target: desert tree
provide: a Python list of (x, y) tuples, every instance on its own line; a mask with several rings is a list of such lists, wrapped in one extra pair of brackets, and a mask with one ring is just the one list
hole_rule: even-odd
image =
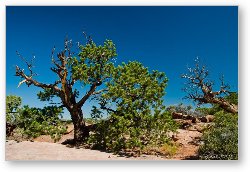
[(100, 95), (96, 95), (100, 103), (94, 107), (91, 115), (98, 119), (105, 111), (107, 115), (107, 119), (100, 121), (94, 134), (90, 136), (90, 141), (96, 146), (106, 149), (110, 149), (114, 151), (120, 151), (126, 149), (137, 149), (142, 150), (145, 146), (155, 144), (158, 146), (163, 143), (167, 143), (169, 138), (166, 133), (170, 131), (173, 131), (177, 128), (175, 123), (172, 119), (171, 114), (167, 112), (166, 108), (163, 104), (163, 96), (166, 94), (165, 89), (167, 85), (168, 79), (165, 75), (165, 73), (155, 70), (151, 71), (140, 62), (133, 61), (131, 62), (119, 64), (113, 71), (112, 78), (107, 84), (106, 91)]
[(225, 83), (223, 75), (220, 79), (221, 84), (220, 85), (220, 89), (215, 91), (214, 86), (215, 85), (213, 81), (209, 78), (209, 72), (205, 65), (201, 65), (198, 58), (196, 58), (195, 61), (195, 66), (192, 68), (188, 67), (188, 73), (182, 75), (181, 77), (185, 79), (186, 79), (185, 88), (183, 89), (187, 94), (184, 98), (190, 99), (196, 102), (198, 105), (210, 103), (210, 104), (217, 105), (228, 112), (235, 114), (238, 113), (238, 108), (237, 104), (235, 104), (227, 100), (226, 97), (231, 94), (230, 89), (230, 85), (226, 84)]
[[(74, 46), (71, 40), (65, 39), (64, 44), (64, 49), (56, 54), (56, 50), (54, 46), (51, 57), (53, 66), (50, 69), (55, 75), (57, 79), (52, 83), (47, 83), (41, 82), (36, 79), (36, 74), (33, 70), (33, 62), (34, 58), (29, 62), (18, 53), (18, 56), (24, 61), (27, 66), (28, 72), (16, 65), (16, 76), (20, 77), (21, 80), (18, 86), (25, 83), (28, 87), (31, 85), (42, 88), (42, 91), (38, 93), (38, 96), (41, 100), (46, 101), (50, 100), (54, 97), (59, 97), (61, 105), (69, 111), (74, 127), (74, 140), (76, 144), (81, 143), (85, 138), (89, 136), (89, 131), (92, 126), (87, 126), (85, 120), (84, 122), (82, 107), (91, 96), (101, 93), (104, 89), (97, 89), (102, 87), (103, 83), (108, 82), (111, 76), (112, 71), (114, 68), (113, 62), (116, 56), (116, 49), (114, 43), (110, 40), (106, 40), (103, 45), (96, 45), (90, 37), (87, 37), (87, 43), (83, 45), (78, 44), (79, 52), (76, 56), (72, 50)], [(83, 88), (81, 91), (75, 84), (80, 83)]]
[(13, 95), (9, 95), (7, 96), (6, 97), (6, 136), (10, 136), (11, 135), (13, 131), (16, 127), (17, 116), (19, 115), (19, 111), (21, 106), (22, 101), (21, 97), (20, 97)]

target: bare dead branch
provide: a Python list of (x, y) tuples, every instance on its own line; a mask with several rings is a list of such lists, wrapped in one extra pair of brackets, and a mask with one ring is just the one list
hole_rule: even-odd
[[(47, 84), (41, 83), (33, 79), (32, 76), (27, 76), (24, 72), (24, 70), (21, 70), (17, 65), (16, 67), (16, 76), (20, 76), (23, 80), (24, 81), (20, 81), (23, 83), (25, 83), (29, 86), (33, 84), (33, 85), (43, 88), (50, 88), (57, 92), (60, 92), (60, 89), (54, 84)], [(20, 84), (19, 82), (19, 87), (20, 85)]]
[(33, 64), (35, 57), (34, 55), (33, 58), (32, 57), (30, 64), (17, 50), (16, 52), (18, 57), (26, 64), (28, 69), (30, 73), (30, 77), (34, 76), (38, 75), (37, 74), (33, 72), (32, 68), (34, 67)]
[(233, 105), (226, 101), (222, 96), (228, 93), (229, 93), (230, 86), (224, 82), (224, 77), (223, 75), (220, 79), (221, 83), (220, 90), (218, 91), (214, 91), (213, 88), (214, 83), (210, 80), (208, 79), (209, 73), (205, 66), (200, 67), (199, 61), (197, 58), (195, 61), (196, 63), (194, 68), (188, 68), (188, 73), (182, 75), (182, 79), (183, 78), (187, 79), (186, 86), (183, 90), (187, 93), (187, 96), (183, 97), (185, 98), (193, 100), (198, 103), (198, 105), (204, 104), (206, 103), (217, 104), (221, 106), (224, 109), (232, 113), (238, 113), (238, 109), (236, 105)]

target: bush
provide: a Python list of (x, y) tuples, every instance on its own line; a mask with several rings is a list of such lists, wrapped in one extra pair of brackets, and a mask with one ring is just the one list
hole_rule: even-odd
[(173, 120), (169, 112), (159, 113), (159, 114), (155, 113), (154, 115), (140, 114), (141, 119), (137, 121), (135, 120), (131, 120), (131, 116), (128, 114), (124, 116), (120, 116), (116, 114), (112, 114), (109, 118), (105, 120), (101, 120), (97, 125), (95, 132), (89, 138), (88, 142), (93, 145), (93, 148), (110, 150), (117, 153), (120, 151), (126, 151), (127, 149), (138, 150), (142, 151), (145, 147), (151, 145), (151, 146), (160, 145), (168, 143), (169, 139), (167, 132), (174, 131), (178, 128), (176, 124)]
[(59, 117), (62, 113), (62, 108), (59, 108), (55, 106), (48, 106), (41, 109), (42, 108), (31, 108), (28, 106), (24, 106), (20, 113), (19, 119), (17, 124), (18, 128), (22, 129), (22, 133), (29, 137), (33, 138), (37, 137), (41, 135), (50, 135), (53, 140), (56, 141), (60, 139), (62, 134), (66, 133), (66, 128), (63, 124)]
[(222, 111), (215, 113), (215, 117), (214, 126), (213, 126), (205, 131), (203, 136), (202, 139), (204, 143), (199, 149), (199, 157), (200, 159), (223, 160), (237, 160), (238, 158), (238, 116), (239, 115), (235, 114), (226, 113)]
[(172, 105), (168, 107), (167, 106), (167, 110), (171, 113), (175, 112), (178, 113), (182, 113), (184, 115), (201, 116), (204, 116), (204, 111), (202, 111), (195, 109), (195, 111), (191, 105), (186, 106), (182, 103), (181, 103), (177, 105)]
[(62, 116), (62, 108), (59, 108), (55, 106), (49, 106), (42, 108), (30, 108), (29, 106), (25, 106), (21, 107), (21, 97), (16, 96), (12, 95), (10, 95), (6, 97), (6, 131), (7, 137), (12, 135), (14, 131), (25, 136), (26, 137), (30, 138), (34, 138), (39, 136), (43, 134), (46, 135), (50, 135), (52, 139), (56, 141), (60, 139), (61, 135), (66, 132), (66, 127), (64, 127), (63, 122), (62, 120), (61, 122), (60, 116)]
[(18, 119), (17, 118), (19, 114), (20, 108), (22, 102), (21, 97), (20, 97), (13, 95), (8, 95), (6, 98), (6, 122), (10, 125), (16, 125)]

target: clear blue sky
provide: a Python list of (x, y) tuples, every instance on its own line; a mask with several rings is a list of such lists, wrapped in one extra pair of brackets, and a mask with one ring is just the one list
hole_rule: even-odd
[[(162, 7), (51, 7), (14, 7), (8, 6), (7, 13), (6, 64), (6, 95), (14, 94), (22, 97), (23, 103), (32, 106), (43, 107), (44, 103), (38, 100), (36, 94), (40, 89), (23, 85), (19, 88), (17, 88), (20, 79), (14, 76), (15, 72), (15, 65), (25, 66), (20, 60), (16, 54), (16, 49), (29, 60), (35, 54), (36, 58), (35, 63), (35, 71), (40, 75), (35, 78), (42, 82), (49, 82), (54, 80), (55, 76), (49, 69), (51, 65), (51, 49), (55, 45), (59, 50), (63, 48), (63, 41), (66, 35), (75, 42), (79, 41), (85, 42), (82, 31), (85, 31), (92, 36), (93, 40), (97, 43), (102, 43), (105, 39), (109, 39), (113, 40), (117, 47), (118, 57), (117, 64), (131, 60), (136, 60), (141, 62), (151, 70), (157, 70), (165, 72), (169, 80), (168, 86), (166, 89), (165, 104), (167, 105), (180, 103), (185, 94), (181, 90), (184, 86), (184, 80), (180, 78), (181, 74), (186, 72), (186, 65), (192, 65), (194, 59), (198, 56), (208, 67), (214, 81), (218, 81), (219, 76), (224, 73), (225, 79), (231, 86), (233, 91), (238, 91), (238, 7)], [(84, 106), (84, 113), (88, 116), (91, 106), (91, 102)], [(187, 105), (193, 102), (184, 101)]]

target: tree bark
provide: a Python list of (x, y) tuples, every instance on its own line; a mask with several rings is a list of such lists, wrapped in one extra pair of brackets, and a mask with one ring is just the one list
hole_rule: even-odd
[(232, 104), (224, 100), (219, 100), (218, 98), (214, 98), (213, 103), (217, 104), (223, 109), (230, 113), (237, 114), (238, 112), (238, 106), (234, 104)]
[(78, 145), (84, 142), (85, 139), (89, 137), (89, 127), (87, 127), (85, 122), (83, 118), (83, 114), (81, 108), (72, 108), (74, 109), (70, 111), (71, 117), (74, 127), (74, 141), (76, 145)]

